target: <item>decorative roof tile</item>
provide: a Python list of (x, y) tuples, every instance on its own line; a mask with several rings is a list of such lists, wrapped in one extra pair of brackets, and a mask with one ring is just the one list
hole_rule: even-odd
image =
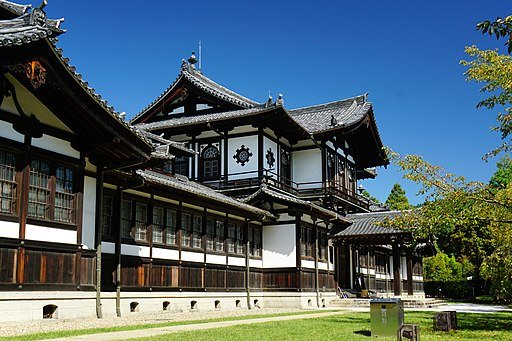
[(316, 133), (328, 130), (350, 126), (361, 121), (372, 108), (372, 104), (366, 101), (368, 95), (366, 94), (355, 97), (318, 105), (289, 110), (288, 111), (291, 116), (310, 133)]
[(195, 182), (190, 181), (187, 177), (176, 175), (177, 176), (166, 175), (148, 170), (137, 170), (136, 173), (150, 183), (158, 184), (186, 192), (198, 197), (219, 202), (220, 203), (257, 215), (261, 217), (270, 219), (275, 218), (272, 214), (267, 211), (263, 210), (217, 192), (210, 188)]
[(347, 228), (342, 231), (335, 234), (336, 237), (359, 236), (366, 235), (364, 236), (375, 235), (386, 235), (407, 234), (407, 232), (388, 227), (382, 226), (379, 224), (402, 214), (400, 211), (386, 211), (384, 212), (361, 213), (353, 214), (348, 214), (346, 217), (352, 224)]
[(186, 79), (200, 89), (218, 98), (234, 104), (242, 108), (251, 108), (263, 105), (259, 103), (241, 95), (217, 83), (205, 76), (199, 71), (185, 61), (183, 60), (180, 74), (170, 86), (160, 95), (130, 120), (133, 122), (141, 116), (156, 104), (163, 98), (172, 91), (178, 82), (182, 79)]
[(8, 1), (0, 0), (0, 8), (6, 9), (7, 10), (13, 14), (17, 16), (20, 16), (28, 12), (28, 11), (31, 7), (31, 5), (23, 5), (15, 3)]

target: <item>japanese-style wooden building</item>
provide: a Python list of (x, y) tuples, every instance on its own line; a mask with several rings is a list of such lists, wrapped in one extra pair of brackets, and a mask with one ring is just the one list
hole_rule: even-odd
[(111, 315), (141, 311), (231, 309), (259, 307), (326, 307), (336, 296), (336, 289), (357, 290), (363, 274), (370, 290), (395, 295), (422, 294), (420, 256), (402, 247), (410, 235), (375, 225), (371, 231), (359, 228), (363, 221), (393, 213), (371, 213), (372, 203), (357, 193), (357, 180), (376, 177), (375, 167), (387, 165), (371, 104), (366, 94), (343, 100), (294, 110), (285, 109), (283, 97), (258, 103), (221, 86), (195, 69), (195, 56), (183, 62), (178, 78), (154, 101), (128, 122), (85, 82), (56, 44), (62, 20), (47, 19), (43, 4), (38, 8), (0, 0), (0, 167), (0, 321)]

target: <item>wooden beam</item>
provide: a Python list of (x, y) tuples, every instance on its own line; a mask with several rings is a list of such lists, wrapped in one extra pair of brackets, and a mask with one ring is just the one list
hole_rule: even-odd
[(407, 248), (406, 252), (407, 272), (407, 289), (408, 295), (413, 295), (413, 263), (412, 250), (409, 248)]
[(393, 277), (394, 275), (393, 281), (394, 295), (398, 296), (401, 295), (401, 286), (400, 265), (400, 257), (399, 246), (397, 242), (392, 243), (393, 266)]

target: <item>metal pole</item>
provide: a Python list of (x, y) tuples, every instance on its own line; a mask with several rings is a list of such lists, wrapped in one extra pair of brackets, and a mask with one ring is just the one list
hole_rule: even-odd
[(250, 260), (249, 253), (250, 249), (249, 234), (249, 223), (247, 219), (245, 221), (245, 228), (246, 242), (245, 251), (246, 273), (246, 287), (247, 305), (248, 309), (252, 309), (251, 305), (250, 286)]
[(102, 215), (103, 203), (103, 182), (104, 170), (103, 166), (98, 165), (97, 169), (96, 190), (96, 214), (95, 218), (96, 240), (96, 308), (97, 318), (102, 318), (101, 291), (101, 261), (102, 249), (101, 245), (102, 239), (102, 221), (103, 213)]
[(316, 222), (314, 226), (315, 230), (315, 285), (316, 295), (317, 307), (319, 308), (321, 307), (320, 302), (319, 282), (319, 278), (318, 257), (318, 250), (319, 252), (318, 246), (319, 248), (318, 239), (318, 232), (317, 225)]

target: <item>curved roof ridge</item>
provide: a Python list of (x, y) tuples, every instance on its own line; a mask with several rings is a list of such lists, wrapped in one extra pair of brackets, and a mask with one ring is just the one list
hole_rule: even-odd
[[(234, 97), (230, 101), (248, 108), (257, 106), (261, 104), (223, 86), (218, 83), (207, 77), (199, 71), (195, 69), (189, 65), (185, 65), (182, 69), (181, 73), (188, 79), (193, 82), (195, 80), (203, 83), (208, 88), (202, 90), (209, 90), (212, 92), (218, 92), (217, 97), (220, 95), (222, 99), (231, 99), (226, 97), (227, 94), (229, 98), (230, 97)], [(222, 92), (226, 92), (223, 96)]]
[(360, 103), (358, 103), (358, 105), (364, 103), (371, 103), (366, 100), (368, 96), (368, 92), (364, 94), (358, 95), (351, 97), (324, 103), (308, 106), (301, 107), (287, 110), (293, 115), (299, 115), (307, 113), (310, 111), (322, 108), (326, 108), (334, 105), (344, 103), (348, 101), (355, 100), (362, 98), (364, 100)]
[(0, 7), (7, 10), (13, 14), (17, 16), (20, 16), (27, 13), (28, 11), (32, 6), (31, 4), (25, 5), (18, 4), (10, 1), (0, 0)]

